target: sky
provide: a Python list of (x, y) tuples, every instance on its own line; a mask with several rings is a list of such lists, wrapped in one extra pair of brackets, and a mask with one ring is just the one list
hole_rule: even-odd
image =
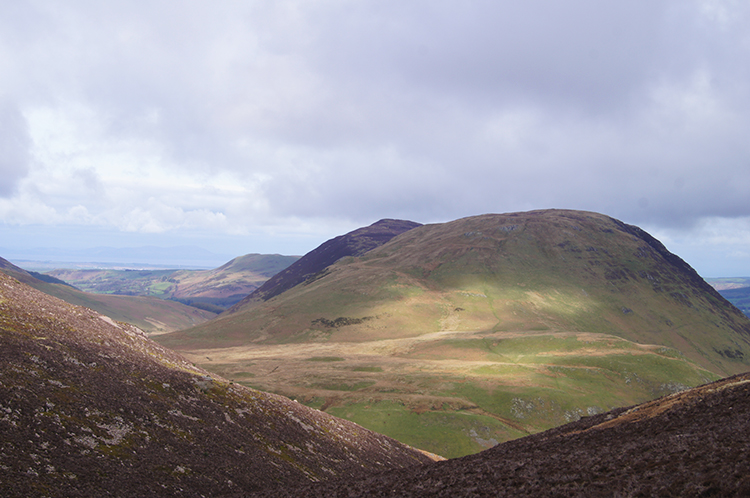
[(329, 238), (388, 217), (434, 224), (477, 214), (563, 208), (600, 212), (645, 229), (706, 277), (750, 276), (750, 4), (744, 0), (513, 1), (371, 0), (180, 1), (0, 0), (0, 249), (17, 258), (37, 247), (80, 249), (95, 247), (196, 246), (224, 257), (258, 252), (302, 255)]

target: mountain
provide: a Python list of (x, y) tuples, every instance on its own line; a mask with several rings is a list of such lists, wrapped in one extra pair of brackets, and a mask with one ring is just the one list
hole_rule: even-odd
[(83, 292), (61, 281), (57, 283), (54, 277), (24, 270), (0, 257), (0, 271), (5, 273), (36, 289), (76, 305), (89, 307), (115, 320), (128, 322), (152, 334), (168, 332), (187, 328), (206, 321), (214, 317), (214, 313), (179, 303), (151, 297), (100, 295)]
[(292, 264), (287, 268), (274, 276), (235, 306), (231, 308), (230, 312), (237, 311), (249, 303), (257, 301), (266, 301), (280, 294), (305, 281), (322, 277), (321, 272), (337, 261), (348, 256), (360, 256), (373, 249), (382, 245), (398, 235), (421, 225), (411, 221), (384, 219), (367, 226), (327, 241)]
[(175, 300), (211, 311), (219, 312), (236, 303), (259, 287), (271, 277), (297, 260), (294, 256), (249, 254), (232, 259), (220, 267), (210, 270), (179, 270), (157, 269), (131, 270), (99, 269), (56, 269), (45, 274), (65, 281), (87, 292), (128, 295), (150, 296)]
[(431, 461), (425, 454), (355, 425), (281, 397), (239, 386), (196, 367), (179, 355), (157, 345), (132, 325), (114, 321), (87, 308), (74, 306), (37, 291), (0, 272), (0, 492), (3, 497), (48, 496), (243, 496), (279, 483), (298, 484), (334, 477), (360, 479), (372, 472), (410, 466)]
[(561, 209), (486, 215), (412, 228), (360, 256), (345, 257), (273, 297), (255, 295), (217, 318), (193, 328), (158, 337), (159, 343), (178, 349), (202, 367), (256, 388), (279, 393), (448, 458), (477, 452), (492, 445), (620, 406), (631, 405), (749, 369), (750, 363), (750, 321), (706, 283), (693, 269), (643, 230), (600, 214)]
[[(612, 333), (628, 340), (674, 346), (705, 367), (727, 374), (745, 370), (750, 364), (750, 321), (724, 299), (686, 263), (641, 229), (595, 213), (559, 210), (548, 210), (504, 215), (486, 215), (415, 228), (358, 258), (337, 259), (337, 263), (273, 300), (242, 300), (229, 314), (205, 325), (205, 330), (220, 328), (222, 332), (275, 343), (299, 340), (303, 335), (321, 331), (330, 339), (361, 341), (383, 335), (373, 330), (388, 330), (387, 336), (411, 336), (447, 330), (559, 330)], [(691, 346), (698, 334), (708, 348)], [(307, 261), (307, 255), (286, 270)], [(328, 326), (339, 317), (341, 326)], [(323, 251), (328, 242), (309, 254)]]
[(267, 498), (307, 496), (346, 497), (392, 496), (405, 497), (528, 497), (551, 496), (570, 497), (617, 496), (750, 496), (750, 374), (742, 374), (711, 384), (668, 396), (646, 404), (588, 417), (555, 429), (497, 446), (478, 454), (410, 469), (388, 472), (357, 481), (339, 480), (300, 487), (280, 487), (262, 493)]

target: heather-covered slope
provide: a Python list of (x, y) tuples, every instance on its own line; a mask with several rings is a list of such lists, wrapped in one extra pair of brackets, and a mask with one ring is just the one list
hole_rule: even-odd
[(151, 341), (135, 327), (112, 320), (86, 308), (74, 306), (37, 291), (0, 272), (0, 488), (1, 496), (241, 496), (276, 483), (295, 484), (335, 477), (358, 479), (373, 471), (409, 466), (429, 460), (422, 453), (352, 424), (278, 396), (252, 390), (211, 375)]
[(587, 418), (552, 430), (500, 445), (478, 454), (403, 471), (395, 471), (358, 481), (339, 481), (299, 488), (285, 487), (263, 493), (264, 497), (326, 496), (330, 498), (379, 497), (542, 497), (657, 496), (679, 497), (694, 496), (750, 497), (750, 374), (743, 374), (627, 409), (623, 408)]

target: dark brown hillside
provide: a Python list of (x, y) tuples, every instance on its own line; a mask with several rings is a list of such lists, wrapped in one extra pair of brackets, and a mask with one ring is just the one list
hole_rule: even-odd
[(336, 237), (324, 243), (298, 260), (282, 271), (276, 274), (259, 288), (230, 309), (230, 313), (242, 308), (247, 302), (260, 300), (266, 301), (315, 276), (340, 259), (347, 256), (359, 256), (386, 243), (396, 236), (421, 225), (410, 221), (387, 219), (383, 219), (369, 226), (358, 229), (341, 236)]
[(239, 386), (193, 366), (180, 356), (154, 343), (135, 327), (112, 320), (84, 307), (74, 306), (37, 291), (0, 272), (0, 496), (242, 496), (277, 483), (297, 484), (334, 477), (358, 479), (373, 471), (408, 466), (429, 461), (422, 453), (375, 433), (284, 398)]
[[(682, 280), (686, 284), (693, 287), (719, 301), (725, 301), (725, 298), (712, 286), (707, 282), (688, 264), (681, 258), (675, 254), (670, 252), (662, 243), (639, 227), (633, 225), (629, 225), (613, 219), (614, 222), (622, 227), (623, 232), (632, 234), (636, 238), (644, 241), (658, 256), (662, 258), (670, 265), (681, 273)], [(658, 260), (657, 256), (652, 255), (653, 260)], [(747, 334), (750, 335), (750, 329)]]
[(707, 496), (738, 497), (750, 496), (750, 374), (743, 374), (631, 408), (621, 408), (538, 434), (502, 444), (478, 454), (403, 471), (395, 471), (357, 481), (338, 481), (301, 488), (283, 488), (263, 493), (265, 497), (319, 496), (352, 498), (357, 497), (537, 497), (662, 496), (666, 497)]

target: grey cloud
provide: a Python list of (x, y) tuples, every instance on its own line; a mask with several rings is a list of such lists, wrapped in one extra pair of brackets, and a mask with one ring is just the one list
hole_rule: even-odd
[(19, 180), (28, 173), (30, 157), (29, 152), (30, 142), (26, 122), (18, 109), (11, 104), (0, 102), (0, 196), (10, 196), (14, 191)]
[(365, 222), (387, 215), (429, 221), (485, 212), (552, 207), (592, 209), (633, 221), (686, 227), (703, 216), (750, 216), (747, 158), (750, 154), (743, 131), (750, 126), (748, 82), (748, 8), (745, 4), (672, 0), (605, 2), (591, 0), (510, 2), (476, 1), (469, 2), (380, 0), (368, 2), (252, 2), (207, 4), (200, 2), (67, 2), (64, 8), (48, 1), (19, 13), (11, 48), (21, 54), (14, 60), (29, 90), (20, 93), (28, 106), (80, 100), (100, 112), (111, 138), (134, 137), (155, 141), (170, 164), (195, 172), (226, 171), (265, 176), (264, 191), (274, 216), (348, 217)]

